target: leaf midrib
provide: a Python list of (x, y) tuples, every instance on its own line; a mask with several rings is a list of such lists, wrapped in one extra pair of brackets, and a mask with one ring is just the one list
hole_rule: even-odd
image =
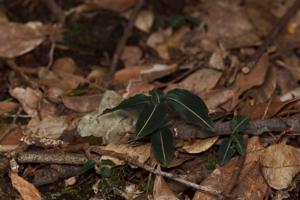
[(180, 104), (190, 111), (192, 113), (195, 115), (199, 118), (200, 118), (201, 121), (208, 127), (212, 130), (213, 130), (213, 127), (209, 124), (200, 116), (187, 106), (179, 101), (170, 97), (168, 97), (169, 99), (174, 101)]
[(139, 136), (146, 126), (153, 115), (157, 107), (157, 105), (154, 105), (154, 106), (153, 110), (148, 118), (140, 130), (137, 134), (136, 137), (139, 138)]

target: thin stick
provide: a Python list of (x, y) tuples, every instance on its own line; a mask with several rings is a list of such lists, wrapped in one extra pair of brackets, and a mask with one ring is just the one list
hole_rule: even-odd
[(139, 0), (131, 14), (126, 28), (121, 38), (118, 43), (115, 51), (113, 57), (108, 75), (109, 80), (106, 82), (108, 82), (107, 85), (110, 85), (113, 76), (115, 72), (120, 58), (123, 52), (128, 39), (130, 36), (131, 35), (134, 24), (139, 12), (143, 5), (145, 0)]
[(279, 19), (277, 23), (273, 28), (268, 34), (263, 42), (256, 52), (251, 58), (248, 63), (248, 67), (251, 69), (256, 65), (259, 60), (266, 51), (269, 46), (273, 43), (276, 38), (286, 26), (290, 19), (296, 14), (300, 7), (300, 0), (295, 0), (294, 4), (290, 7), (284, 15)]
[(200, 185), (179, 177), (171, 173), (165, 172), (158, 169), (156, 169), (148, 165), (138, 162), (137, 159), (129, 157), (128, 155), (102, 149), (102, 148), (97, 146), (93, 146), (89, 148), (89, 151), (94, 152), (100, 155), (108, 155), (117, 158), (126, 162), (130, 164), (138, 167), (143, 169), (156, 175), (159, 175), (172, 180), (180, 183), (196, 190), (204, 192), (220, 198), (223, 198), (222, 191), (215, 190), (215, 189)]

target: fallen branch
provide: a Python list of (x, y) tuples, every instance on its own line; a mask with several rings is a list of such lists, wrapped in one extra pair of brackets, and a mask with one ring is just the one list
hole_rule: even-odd
[[(253, 135), (260, 135), (267, 132), (278, 133), (288, 130), (295, 134), (300, 134), (300, 119), (296, 118), (270, 118), (272, 119), (256, 120), (250, 121), (249, 125), (246, 130), (245, 133)], [(176, 121), (174, 127), (175, 136), (180, 139), (202, 138), (206, 138), (214, 136), (231, 135), (230, 122), (217, 122), (214, 127), (215, 132), (209, 132), (200, 128), (199, 126), (189, 125), (180, 121)]]
[(139, 0), (136, 5), (132, 12), (128, 21), (128, 23), (126, 29), (125, 29), (123, 34), (117, 45), (116, 49), (113, 56), (109, 71), (107, 85), (110, 85), (113, 76), (115, 72), (120, 58), (122, 54), (128, 39), (130, 36), (131, 35), (134, 24), (139, 12), (143, 5), (145, 0)]

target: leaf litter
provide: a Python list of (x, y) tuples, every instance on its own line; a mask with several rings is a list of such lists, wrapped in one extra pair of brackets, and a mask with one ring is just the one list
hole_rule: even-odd
[[(110, 199), (136, 197), (152, 199), (215, 199), (220, 196), (248, 199), (280, 199), (298, 196), (299, 182), (296, 176), (299, 172), (297, 157), (299, 149), (299, 74), (299, 14), (284, 22), (287, 27), (280, 25), (281, 17), (290, 12), (293, 7), (297, 10), (298, 0), (289, 6), (288, 1), (253, 1), (244, 3), (217, 0), (204, 2), (178, 0), (171, 3), (167, 0), (150, 2), (143, 1), (144, 6), (138, 6), (142, 1), (129, 0), (112, 2), (103, 0), (76, 1), (72, 3), (47, 0), (44, 6), (30, 0), (26, 4), (18, 0), (14, 3), (5, 0), (1, 5), (6, 11), (0, 25), (0, 58), (1, 85), (0, 102), (0, 142), (1, 156), (11, 158), (11, 166), (4, 166), (11, 172), (0, 170), (0, 176), (11, 173), (5, 177), (17, 189), (12, 196), (21, 198), (52, 199), (66, 195), (70, 198), (91, 199), (95, 198)], [(34, 177), (33, 183), (46, 182), (44, 177), (33, 176), (38, 167), (54, 176), (54, 169), (63, 169), (54, 159), (71, 156), (76, 167), (76, 154), (98, 162), (101, 157), (119, 163), (110, 169), (111, 174), (118, 172), (119, 180), (127, 180), (121, 184), (107, 173), (103, 183), (92, 169), (84, 174), (73, 174), (76, 179), (66, 189), (60, 184), (68, 180), (61, 174), (62, 181), (50, 180), (57, 193), (52, 193), (51, 187), (30, 184)], [(144, 110), (117, 110), (106, 114), (105, 109), (112, 109), (126, 99), (140, 94), (151, 95), (151, 104), (145, 104)], [(251, 132), (245, 127), (239, 131), (230, 133), (230, 122), (240, 115), (250, 118)], [(159, 108), (155, 113), (155, 120), (150, 119), (149, 127), (143, 126), (147, 121), (141, 119), (140, 113), (147, 117), (152, 108)], [(204, 106), (196, 107), (197, 101), (183, 92), (183, 88), (202, 98)], [(46, 157), (44, 163), (35, 162), (41, 157), (33, 157), (48, 151), (55, 152), (55, 157)], [(34, 154), (24, 163), (14, 163), (17, 155)], [(152, 94), (155, 88), (168, 94), (164, 97), (156, 97)], [(77, 184), (86, 186), (85, 196), (79, 196)], [(259, 51), (270, 37), (266, 50), (259, 56)], [(269, 32), (277, 28), (281, 34), (274, 37)], [(186, 137), (176, 137), (179, 129)], [(222, 149), (228, 149), (226, 156), (222, 157)], [(169, 123), (175, 122), (175, 128), (169, 129)], [(136, 128), (142, 133), (135, 139)], [(127, 163), (132, 167), (129, 171), (124, 170)], [(226, 162), (217, 163), (220, 158), (226, 158)], [(94, 183), (80, 182), (88, 178)], [(214, 125), (221, 131), (215, 134)], [(272, 124), (276, 119), (283, 123)], [(206, 138), (197, 138), (200, 133)], [(0, 185), (0, 192), (6, 186)], [(111, 67), (115, 61), (117, 68)], [(177, 112), (169, 112), (172, 107)], [(11, 171), (18, 168), (18, 173)], [(166, 108), (165, 104), (173, 105)]]

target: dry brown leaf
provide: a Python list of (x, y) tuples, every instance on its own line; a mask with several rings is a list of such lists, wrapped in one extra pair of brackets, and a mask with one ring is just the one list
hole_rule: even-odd
[(203, 152), (207, 150), (214, 145), (216, 141), (217, 141), (219, 137), (218, 136), (216, 137), (212, 137), (204, 139), (198, 139), (191, 144), (188, 143), (190, 142), (185, 142), (181, 148), (180, 146), (180, 149), (188, 153), (195, 154)]
[(156, 176), (154, 183), (153, 190), (153, 199), (156, 200), (179, 200), (176, 196), (175, 194), (169, 187), (162, 176)]
[(142, 52), (139, 47), (133, 46), (126, 46), (122, 54), (121, 59), (126, 67), (130, 67), (138, 65), (142, 57)]
[(0, 44), (1, 42), (0, 51), (0, 57), (13, 58), (24, 54), (32, 50), (44, 41), (46, 37), (46, 35), (38, 30), (30, 27), (23, 24), (14, 23), (10, 22), (0, 22)]
[(3, 101), (1, 102), (0, 103), (0, 116), (4, 114), (10, 113), (11, 112), (17, 108), (18, 106), (18, 104), (14, 102), (7, 101)]
[[(144, 163), (150, 158), (151, 149), (151, 145), (150, 144), (146, 144), (137, 146), (133, 146), (128, 144), (115, 144), (111, 143), (106, 146), (102, 147), (101, 148), (101, 149), (118, 153), (126, 155), (131, 158), (136, 159), (136, 161), (143, 164)], [(100, 148), (99, 146), (98, 148)]]
[(264, 148), (260, 142), (259, 137), (255, 136), (250, 139), (248, 143), (247, 150), (247, 154), (245, 159), (244, 164), (239, 176), (239, 179), (235, 188), (233, 189), (232, 194), (236, 197), (244, 198), (247, 199), (264, 200), (269, 188), (261, 172), (261, 169), (259, 164), (259, 160)]
[(277, 75), (276, 68), (272, 67), (269, 71), (267, 75), (266, 76), (265, 82), (262, 84), (260, 88), (258, 88), (258, 92), (261, 93), (263, 101), (265, 99), (270, 99), (273, 94), (274, 94), (277, 84)]
[(157, 51), (161, 57), (167, 60), (169, 60), (170, 59), (169, 50), (171, 48), (179, 49), (181, 42), (182, 39), (185, 34), (190, 31), (190, 28), (186, 26), (184, 26), (170, 36), (166, 38), (164, 42), (161, 43), (155, 47), (154, 47)]
[(229, 1), (217, 0), (215, 1), (203, 1), (200, 9), (204, 11), (200, 13), (200, 16), (208, 27), (207, 31), (203, 31), (203, 29), (201, 26), (193, 31), (191, 35), (187, 38), (186, 43), (195, 46), (199, 47), (206, 50), (211, 50), (213, 51), (219, 41), (227, 49), (234, 48), (238, 48), (255, 44), (257, 44), (260, 40), (252, 23), (249, 19), (245, 12), (244, 7), (237, 2)]
[(18, 100), (21, 104), (24, 110), (29, 116), (34, 117), (38, 116), (38, 114), (37, 109), (41, 100), (43, 96), (40, 90), (34, 89), (28, 87), (26, 88), (17, 87), (9, 90), (10, 94), (10, 95)]
[(60, 137), (64, 130), (68, 129), (68, 124), (67, 117), (63, 116), (58, 116), (52, 117), (48, 116), (50, 117), (46, 117), (41, 120), (36, 117), (32, 118), (29, 122), (27, 126), (26, 134), (27, 136), (43, 138), (56, 139)]
[(155, 85), (153, 84), (148, 83), (144, 82), (134, 82), (130, 84), (126, 89), (126, 94), (124, 95), (126, 98), (129, 97), (134, 96), (134, 95), (147, 92), (155, 88)]
[(214, 112), (218, 106), (219, 106), (225, 103), (234, 97), (238, 89), (234, 87), (230, 87), (232, 88), (222, 88), (213, 90), (203, 96), (203, 99), (207, 106), (210, 112)]
[(137, 0), (113, 0), (115, 1), (107, 0), (85, 0), (85, 3), (93, 7), (99, 7), (105, 9), (111, 10), (117, 12), (122, 12), (127, 10), (136, 4)]
[(78, 67), (72, 58), (68, 57), (64, 57), (56, 60), (53, 64), (52, 68), (51, 68), (53, 72), (59, 75), (61, 74), (62, 75), (66, 73), (73, 74), (78, 70)]
[[(23, 131), (21, 127), (17, 127), (11, 131), (8, 135), (3, 138), (2, 139), (0, 143), (0, 144), (2, 147), (6, 145), (10, 146), (13, 145), (19, 145), (20, 143), (20, 141), (23, 135)], [(1, 125), (0, 132), (0, 136), (1, 134), (1, 132), (6, 131), (4, 130), (9, 127), (6, 126), (2, 127)]]
[(148, 10), (144, 10), (140, 12), (135, 22), (135, 26), (145, 32), (149, 32), (151, 27), (152, 27), (154, 20), (154, 15), (152, 11)]
[(290, 185), (292, 181), (294, 176), (299, 173), (300, 169), (300, 159), (299, 157), (300, 149), (284, 144), (276, 144), (268, 147), (261, 156), (260, 162), (262, 166), (262, 171), (266, 180), (271, 187), (277, 190), (285, 189)]
[(200, 69), (189, 76), (178, 84), (177, 85), (176, 87), (181, 88), (183, 88), (191, 91), (201, 96), (202, 95), (208, 92), (215, 87), (222, 75), (222, 73), (212, 69)]
[(239, 114), (242, 115), (246, 116), (253, 120), (257, 119), (266, 118), (270, 118), (276, 115), (277, 114), (287, 106), (292, 104), (298, 102), (298, 101), (294, 99), (292, 100), (291, 100), (283, 102), (279, 101), (275, 101), (270, 103), (265, 103), (257, 104), (253, 106), (245, 106), (243, 105), (238, 111)]
[(131, 67), (125, 68), (120, 70), (115, 73), (113, 82), (116, 84), (121, 83), (127, 83), (130, 81), (145, 81), (150, 82), (156, 79), (161, 78), (169, 74), (174, 72), (177, 68), (177, 64), (172, 64), (168, 65), (164, 64), (156, 64), (152, 65), (144, 65)]
[(235, 94), (235, 98), (238, 98), (242, 93), (255, 86), (258, 86), (263, 84), (265, 80), (265, 77), (267, 73), (269, 66), (269, 58), (267, 55), (263, 55), (258, 62), (254, 68), (247, 74), (240, 73), (237, 78), (235, 82), (235, 86), (238, 88), (238, 92)]
[[(267, 192), (268, 187), (264, 180), (262, 175), (259, 170), (258, 162), (263, 148), (259, 141), (259, 137), (252, 137), (249, 141), (247, 147), (247, 152), (244, 164), (236, 184), (237, 187), (233, 189), (233, 194), (237, 197), (248, 199), (253, 199), (262, 200)], [(240, 160), (236, 157), (231, 160), (224, 166), (218, 168), (213, 171), (200, 185), (216, 190), (224, 192), (231, 188), (227, 188), (232, 184), (232, 178), (235, 173), (239, 170), (236, 168), (239, 164)], [(211, 195), (201, 192), (196, 192), (194, 196), (193, 200), (203, 200), (201, 199), (210, 200), (216, 200), (217, 198)]]
[(39, 192), (35, 186), (24, 179), (22, 177), (18, 176), (18, 174), (14, 172), (13, 172), (9, 174), (11, 175), (10, 176), (13, 187), (20, 193), (21, 197), (25, 200), (42, 200), (42, 198)]
[(65, 106), (71, 110), (78, 112), (83, 112), (81, 113), (87, 112), (91, 112), (96, 110), (99, 106), (101, 99), (102, 96), (100, 95), (86, 95), (82, 96), (66, 96), (62, 97), (62, 101)]

